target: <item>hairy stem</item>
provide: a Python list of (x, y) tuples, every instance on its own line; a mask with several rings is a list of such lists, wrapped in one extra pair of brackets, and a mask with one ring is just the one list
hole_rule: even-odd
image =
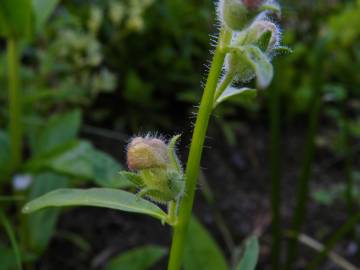
[[(179, 209), (178, 221), (174, 229), (169, 261), (168, 266), (168, 270), (180, 270), (181, 266), (184, 247), (188, 226), (191, 216), (197, 180), (199, 173), (201, 157), (207, 129), (212, 110), (214, 100), (214, 96), (224, 61), (225, 54), (219, 45), (218, 45), (215, 52), (208, 77), (204, 91), (195, 125), (188, 159), (185, 174), (185, 194), (181, 201)], [(219, 44), (222, 44), (223, 39), (226, 35), (222, 29), (220, 36)]]
[(22, 106), (20, 89), (19, 72), (19, 57), (16, 38), (9, 38), (7, 42), (7, 58), (8, 72), (9, 94), (9, 134), (11, 142), (11, 171), (14, 172), (19, 166), (21, 162), (22, 158)]

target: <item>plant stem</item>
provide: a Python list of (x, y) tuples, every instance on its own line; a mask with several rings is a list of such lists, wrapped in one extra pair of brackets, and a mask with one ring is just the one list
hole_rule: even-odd
[(323, 58), (325, 40), (321, 40), (315, 50), (315, 57), (313, 60), (313, 68), (312, 89), (313, 93), (310, 105), (309, 123), (305, 149), (304, 157), (299, 179), (299, 189), (296, 195), (296, 204), (292, 224), (292, 232), (295, 236), (295, 238), (290, 240), (288, 248), (288, 253), (285, 268), (286, 270), (290, 270), (295, 263), (298, 253), (298, 248), (299, 244), (297, 240), (305, 220), (307, 210), (306, 207), (309, 196), (309, 186), (315, 152), (315, 137), (318, 129), (321, 105), (322, 86)]
[(11, 171), (14, 172), (19, 166), (21, 162), (22, 158), (22, 106), (20, 89), (19, 72), (19, 55), (17, 45), (17, 40), (14, 38), (9, 38), (7, 42), (7, 57), (9, 89), (9, 132), (11, 143)]
[(195, 125), (188, 159), (185, 174), (185, 194), (181, 201), (179, 209), (178, 222), (174, 228), (173, 236), (168, 266), (168, 270), (180, 270), (182, 262), (182, 258), (187, 231), (188, 226), (191, 216), (196, 187), (203, 147), (209, 121), (211, 114), (214, 101), (214, 96), (224, 61), (225, 55), (220, 45), (222, 42), (226, 31), (221, 30), (221, 32), (218, 45), (215, 52), (208, 77), (204, 91)]
[(270, 108), (270, 137), (270, 167), (271, 189), (271, 198), (272, 220), (272, 269), (276, 270), (279, 269), (281, 249), (281, 214), (280, 210), (281, 206), (281, 183), (280, 160), (280, 114), (279, 95), (278, 90), (275, 85), (270, 91), (269, 110)]
[(320, 265), (323, 260), (331, 250), (335, 247), (336, 243), (340, 240), (354, 228), (360, 220), (360, 213), (358, 213), (349, 218), (347, 222), (340, 227), (329, 240), (325, 245), (325, 249), (314, 258), (310, 263), (306, 269), (309, 270), (315, 270), (320, 269)]
[(232, 82), (234, 78), (234, 74), (230, 72), (228, 72), (223, 79), (220, 84), (216, 91), (214, 101), (216, 101), (226, 89)]

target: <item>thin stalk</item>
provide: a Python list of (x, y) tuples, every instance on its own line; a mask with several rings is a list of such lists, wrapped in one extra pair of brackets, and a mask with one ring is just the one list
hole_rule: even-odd
[(292, 232), (295, 236), (295, 238), (290, 240), (288, 248), (288, 253), (285, 268), (287, 270), (291, 270), (297, 258), (299, 245), (297, 239), (303, 226), (306, 217), (307, 209), (307, 204), (309, 196), (309, 187), (315, 153), (315, 137), (318, 129), (321, 105), (322, 84), (323, 58), (324, 41), (320, 42), (316, 49), (313, 70), (312, 87), (313, 95), (310, 104), (310, 109), (309, 122), (305, 148), (303, 163), (300, 174), (298, 191), (296, 195), (296, 204), (292, 224)]
[(7, 58), (8, 72), (9, 94), (9, 132), (11, 143), (11, 171), (14, 172), (19, 166), (21, 162), (22, 158), (22, 136), (23, 132), (22, 127), (22, 105), (20, 89), (19, 70), (19, 57), (17, 40), (14, 38), (9, 38), (7, 42)]
[(221, 82), (219, 86), (216, 91), (214, 101), (216, 101), (226, 89), (232, 82), (234, 78), (234, 74), (230, 72), (228, 73), (227, 73)]
[(280, 157), (280, 115), (279, 94), (276, 86), (271, 89), (270, 94), (269, 106), (270, 106), (270, 166), (271, 190), (271, 198), (272, 220), (272, 252), (271, 256), (272, 264), (272, 269), (276, 270), (280, 269), (281, 239), (282, 232), (281, 223), (281, 180)]
[(185, 174), (185, 194), (181, 201), (179, 209), (178, 222), (174, 227), (173, 236), (168, 266), (168, 270), (180, 270), (182, 263), (183, 252), (188, 226), (191, 216), (194, 199), (197, 180), (199, 173), (201, 157), (208, 125), (211, 114), (214, 101), (214, 96), (224, 61), (225, 54), (220, 45), (221, 44), (226, 31), (222, 30), (220, 36), (218, 45), (215, 52), (208, 77), (199, 109), (198, 115), (196, 120), (188, 159)]
[(328, 254), (342, 238), (350, 232), (357, 224), (360, 220), (360, 213), (358, 213), (349, 218), (347, 222), (342, 225), (327, 242), (325, 245), (325, 249), (314, 258), (310, 263), (306, 269), (309, 270), (315, 270), (320, 269), (320, 265), (324, 259)]

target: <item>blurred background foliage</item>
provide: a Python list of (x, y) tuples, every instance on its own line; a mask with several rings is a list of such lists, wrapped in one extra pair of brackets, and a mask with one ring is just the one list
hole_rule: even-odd
[[(207, 66), (216, 42), (214, 38), (217, 28), (213, 0), (62, 0), (51, 17), (37, 34), (23, 46), (22, 63), (20, 71), (24, 96), (24, 116), (30, 148), (35, 154), (42, 141), (37, 138), (41, 131), (31, 123), (41, 123), (54, 114), (60, 114), (70, 122), (60, 121), (54, 116), (47, 122), (51, 130), (54, 122), (72, 123), (57, 127), (56, 131), (70, 129), (68, 137), (73, 138), (80, 128), (80, 109), (86, 125), (100, 127), (124, 134), (125, 139), (135, 133), (158, 130), (162, 133), (189, 132), (188, 118), (193, 120), (192, 113), (202, 93), (202, 85), (207, 73)], [(216, 111), (215, 127), (219, 127), (230, 146), (237, 145), (237, 131), (243, 124), (268, 126), (269, 94), (274, 88), (280, 93), (281, 121), (283, 125), (301, 129), (307, 125), (305, 120), (311, 106), (313, 70), (317, 52), (314, 48), (325, 36), (328, 40), (323, 66), (324, 85), (322, 91), (323, 108), (321, 118), (324, 127), (316, 138), (317, 146), (325, 148), (337, 156), (347, 156), (354, 140), (360, 137), (360, 0), (282, 0), (283, 12), (280, 23), (283, 31), (283, 43), (292, 49), (294, 53), (274, 59), (275, 77), (270, 89), (260, 93), (256, 103), (233, 99)], [(0, 53), (0, 124), (3, 129), (8, 118), (6, 64), (5, 53)], [(322, 204), (330, 205), (335, 201), (344, 197), (345, 183), (339, 182), (328, 188), (315, 191), (313, 197)], [(48, 186), (48, 190), (67, 185), (68, 179), (54, 175), (54, 187)], [(357, 185), (360, 180), (359, 171), (355, 168), (349, 171)], [(34, 185), (31, 196), (45, 192)], [(34, 227), (43, 220), (39, 215), (29, 226)], [(49, 225), (49, 230), (53, 229), (58, 212), (53, 212), (53, 223)], [(45, 239), (40, 247), (33, 248), (43, 251), (49, 239)], [(0, 51), (5, 52), (6, 43), (1, 40)], [(35, 184), (45, 177), (41, 173), (35, 180)], [(355, 186), (352, 192), (357, 196), (360, 192)], [(90, 146), (82, 144), (81, 148), (89, 148), (94, 151)], [(6, 138), (0, 132), (0, 142)], [(4, 148), (0, 155), (8, 156)], [(55, 136), (55, 142), (62, 141)], [(121, 148), (112, 151), (122, 152)], [(43, 172), (48, 177), (50, 172)], [(41, 236), (34, 234), (34, 238)]]
[[(81, 106), (86, 110), (86, 118), (88, 122), (131, 133), (136, 132), (140, 129), (173, 129), (175, 123), (181, 126), (184, 113), (189, 112), (200, 97), (201, 85), (207, 70), (206, 63), (215, 42), (208, 33), (216, 33), (213, 3), (204, 0), (184, 1), (175, 0), (87, 1), (78, 0), (74, 1), (62, 1), (43, 31), (37, 35), (25, 49), (21, 73), (25, 88), (28, 117), (40, 117), (46, 115), (49, 111), (60, 110)], [(358, 1), (305, 1), (297, 2), (284, 0), (282, 4), (284, 8), (281, 24), (283, 29), (284, 43), (295, 51), (290, 55), (276, 59), (277, 73), (273, 86), (280, 89), (286, 118), (292, 119), (307, 113), (311, 90), (310, 86), (311, 76), (310, 65), (315, 53), (312, 48), (321, 36), (327, 35), (331, 36), (331, 41), (327, 47), (328, 51), (324, 66), (326, 81), (324, 89), (324, 100), (330, 106), (336, 103), (345, 104), (349, 110), (356, 110), (360, 106), (356, 100), (358, 96), (360, 54), (359, 41), (360, 23), (358, 17), (360, 7)], [(260, 104), (231, 101), (229, 105), (217, 112), (219, 119), (233, 119), (241, 109), (251, 114), (262, 112), (266, 107), (266, 92), (261, 95), (265, 97)], [(352, 131), (359, 133), (359, 123), (354, 115)], [(0, 93), (2, 104), (7, 99), (4, 89)], [(6, 84), (2, 75), (0, 88), (5, 88)], [(1, 106), (2, 118), (6, 117), (5, 107)], [(335, 118), (336, 112), (329, 110), (329, 115)], [(4, 69), (4, 57), (2, 53), (1, 68)]]

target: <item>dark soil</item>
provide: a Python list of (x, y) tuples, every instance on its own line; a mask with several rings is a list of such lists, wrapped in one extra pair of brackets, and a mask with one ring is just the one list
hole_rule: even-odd
[[(271, 248), (270, 243), (271, 223), (270, 216), (270, 183), (268, 173), (268, 128), (262, 124), (249, 126), (240, 123), (236, 131), (237, 141), (236, 147), (228, 145), (218, 126), (213, 122), (207, 142), (202, 165), (202, 171), (216, 198), (214, 207), (208, 204), (201, 192), (202, 186), (199, 184), (195, 205), (195, 213), (211, 232), (230, 259), (230, 253), (214, 217), (214, 208), (220, 212), (236, 245), (240, 245), (244, 238), (255, 231), (261, 234), (261, 260), (258, 269), (270, 269), (269, 264)], [(104, 209), (83, 207), (64, 211), (58, 226), (58, 232), (53, 239), (48, 250), (43, 256), (36, 269), (69, 270), (102, 269), (109, 258), (129, 249), (148, 244), (154, 244), (169, 247), (171, 236), (171, 230), (152, 218)], [(299, 169), (302, 158), (306, 128), (302, 125), (285, 129), (282, 135), (283, 177), (282, 191), (283, 203), (282, 211), (284, 226), (289, 229), (293, 209)], [(303, 230), (306, 235), (323, 242), (346, 220), (347, 216), (344, 203), (340, 201), (336, 205), (324, 206), (311, 199), (308, 205), (308, 217)], [(318, 148), (311, 185), (312, 190), (344, 181), (343, 166), (341, 160), (324, 148)], [(83, 133), (100, 148), (110, 153), (119, 160), (124, 161), (124, 141)], [(354, 251), (357, 247), (353, 239), (346, 239), (337, 246), (336, 251), (353, 263), (359, 265), (360, 260)], [(298, 269), (302, 269), (308, 259), (312, 258), (316, 253), (308, 247), (301, 245), (301, 258), (297, 261)], [(89, 245), (79, 245), (65, 237), (69, 233), (77, 235)], [(331, 262), (326, 262), (321, 269), (338, 269)], [(188, 138), (183, 138), (181, 148), (187, 150)], [(165, 269), (166, 257), (162, 262), (155, 269)], [(323, 129), (320, 134), (327, 134), (327, 130)], [(181, 154), (185, 161), (186, 152)]]

